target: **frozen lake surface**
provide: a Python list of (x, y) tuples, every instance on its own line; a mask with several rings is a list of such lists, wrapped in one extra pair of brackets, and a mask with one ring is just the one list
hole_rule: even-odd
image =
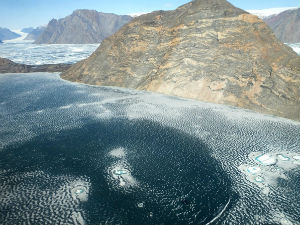
[(60, 79), (58, 74), (42, 73), (33, 74), (0, 74), (0, 224), (300, 224), (300, 152), (300, 124), (291, 120), (255, 113), (250, 111), (227, 106), (206, 103), (147, 92), (111, 87), (98, 87), (68, 82)]
[(50, 64), (67, 63), (69, 64), (77, 62), (86, 58), (92, 54), (97, 48), (100, 44), (33, 44), (32, 41), (22, 41), (11, 42), (7, 42), (0, 44), (0, 57), (9, 59), (17, 63), (32, 65)]

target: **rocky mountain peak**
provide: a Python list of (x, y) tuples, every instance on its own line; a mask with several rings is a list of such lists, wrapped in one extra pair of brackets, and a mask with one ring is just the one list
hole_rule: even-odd
[(172, 11), (158, 11), (135, 18), (116, 33), (103, 41), (101, 45), (89, 58), (78, 63), (61, 75), (64, 79), (91, 84), (124, 87), (152, 91), (210, 102), (231, 105), (280, 116), (299, 120), (300, 57), (290, 48), (279, 41), (267, 25), (257, 17), (233, 6), (225, 0), (197, 0), (186, 4)]
[(103, 14), (100, 12), (95, 11), (97, 10), (93, 10), (81, 9), (76, 9), (78, 10), (74, 10), (72, 14), (71, 13), (70, 17), (75, 16), (94, 16), (99, 14)]
[(210, 18), (223, 17), (227, 17), (234, 16), (242, 14), (247, 12), (242, 10), (235, 7), (231, 4), (225, 0), (195, 0), (193, 1), (188, 3), (182, 6), (177, 9), (179, 11), (185, 11), (186, 14), (190, 14), (199, 13), (200, 18)]
[(64, 18), (57, 20), (54, 19), (50, 21), (48, 25), (41, 35), (37, 39), (35, 43), (40, 44), (46, 43), (53, 44), (65, 44), (63, 43), (70, 44), (95, 43), (98, 43), (118, 30), (125, 24), (129, 22), (132, 18), (129, 16), (122, 16), (114, 14), (97, 12), (96, 10), (92, 10), (80, 9), (81, 10), (76, 10), (70, 15)]
[(50, 20), (48, 24), (48, 25), (52, 26), (57, 24), (58, 22), (58, 20), (53, 18), (53, 19)]

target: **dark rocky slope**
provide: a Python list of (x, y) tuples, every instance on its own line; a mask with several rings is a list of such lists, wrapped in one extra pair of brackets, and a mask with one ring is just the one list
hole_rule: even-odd
[(73, 81), (99, 85), (116, 86), (152, 91), (210, 102), (231, 105), (288, 118), (298, 120), (299, 114), (300, 57), (289, 47), (285, 45), (277, 39), (269, 27), (259, 18), (233, 6), (225, 0), (195, 0), (172, 11), (159, 11), (137, 17), (115, 34), (102, 42), (101, 46), (88, 58), (74, 65), (67, 71), (61, 74), (62, 78)]
[(4, 58), (0, 58), (0, 73), (20, 73), (39, 72), (62, 72), (68, 69), (72, 65), (68, 64), (55, 64), (35, 65), (28, 65), (15, 63), (12, 61)]
[(34, 43), (41, 44), (75, 44), (96, 43), (100, 42), (114, 33), (119, 30), (122, 26), (130, 21), (132, 17), (124, 15), (124, 16), (107, 13), (103, 13), (92, 10), (75, 10), (71, 15), (59, 20), (53, 19), (51, 20), (46, 28), (43, 32), (37, 39)]
[(264, 19), (264, 21), (268, 24), (275, 34), (277, 38), (286, 43), (300, 43), (300, 8), (297, 9), (285, 11), (277, 15), (271, 16)]

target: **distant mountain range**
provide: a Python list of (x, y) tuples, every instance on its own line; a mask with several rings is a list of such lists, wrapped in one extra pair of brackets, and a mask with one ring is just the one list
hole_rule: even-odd
[[(26, 40), (35, 40), (35, 43), (40, 44), (70, 44), (99, 43), (103, 40), (111, 35), (121, 28), (125, 24), (132, 20), (132, 18), (143, 14), (144, 13), (133, 14), (130, 16), (123, 16), (107, 13), (101, 13), (94, 10), (76, 10), (69, 16), (58, 20), (54, 19), (50, 21), (47, 27), (40, 26), (36, 28), (30, 27), (22, 29), (22, 32), (29, 33), (25, 39)], [(259, 10), (248, 10), (249, 13), (256, 15), (267, 23), (274, 32), (278, 39), (286, 43), (298, 43), (300, 42), (299, 15), (299, 8), (291, 7), (287, 7), (285, 8), (274, 8)], [(17, 38), (20, 35), (19, 35), (9, 39)]]
[(47, 27), (39, 26), (41, 27), (34, 28), (29, 32), (28, 33), (28, 34), (25, 39), (26, 40), (37, 40), (39, 37), (43, 32), (46, 28)]
[(103, 40), (111, 35), (117, 31), (125, 24), (132, 20), (132, 17), (125, 15), (124, 16), (115, 14), (105, 13), (98, 12), (94, 10), (75, 10), (71, 15), (64, 18), (58, 20), (54, 19), (50, 21), (45, 29), (41, 34), (36, 40), (35, 43), (40, 44), (72, 44), (95, 43), (99, 43)]
[(13, 32), (10, 30), (6, 28), (1, 28), (0, 26), (0, 39), (1, 41), (5, 40), (9, 40), (17, 38), (21, 36), (22, 35), (16, 34), (18, 33)]
[(280, 14), (274, 15), (264, 18), (264, 22), (266, 22), (270, 27), (273, 31), (278, 39), (279, 39), (285, 43), (300, 43), (300, 8), (296, 9), (293, 9), (282, 12)]
[(26, 27), (28, 28), (24, 28), (20, 31), (24, 33), (29, 33), (33, 31), (35, 29), (32, 27)]
[(116, 33), (103, 41), (98, 49), (88, 58), (75, 64), (68, 70), (60, 75), (63, 79), (95, 85), (112, 86), (117, 86), (151, 91), (216, 103), (232, 105), (292, 119), (299, 120), (300, 57), (289, 47), (280, 42), (268, 26), (259, 18), (233, 6), (225, 0), (195, 0), (172, 11), (158, 11), (137, 17), (123, 27)]
[(248, 12), (259, 17), (259, 18), (263, 19), (268, 17), (277, 15), (285, 11), (293, 9), (297, 9), (297, 7), (284, 7), (280, 8), (270, 8), (266, 9), (252, 10), (247, 10), (247, 12)]

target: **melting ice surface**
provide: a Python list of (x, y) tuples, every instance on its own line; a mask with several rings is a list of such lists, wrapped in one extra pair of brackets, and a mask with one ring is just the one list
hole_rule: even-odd
[(245, 110), (145, 92), (109, 87), (99, 87), (77, 84), (61, 80), (58, 74), (37, 73), (33, 74), (0, 74), (0, 224), (199, 224), (299, 224), (300, 218), (300, 170), (299, 138), (300, 124), (286, 119), (259, 114)]
[(99, 44), (33, 44), (32, 41), (7, 41), (1, 44), (0, 45), (0, 57), (9, 59), (17, 63), (20, 63), (32, 65), (51, 64), (64, 63), (68, 63), (68, 64), (77, 62), (86, 58), (95, 51)]

